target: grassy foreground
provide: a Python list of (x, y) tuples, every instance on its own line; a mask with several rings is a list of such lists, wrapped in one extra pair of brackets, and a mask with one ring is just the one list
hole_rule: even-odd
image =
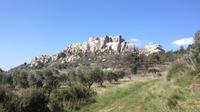
[(130, 83), (125, 85), (126, 86), (120, 87), (110, 88), (104, 91), (104, 93), (98, 96), (96, 103), (89, 105), (85, 107), (80, 111), (85, 112), (198, 112), (200, 109), (200, 92), (192, 92), (188, 89), (194, 77), (194, 76), (186, 74), (173, 81), (168, 81), (164, 78), (160, 79), (149, 80)]

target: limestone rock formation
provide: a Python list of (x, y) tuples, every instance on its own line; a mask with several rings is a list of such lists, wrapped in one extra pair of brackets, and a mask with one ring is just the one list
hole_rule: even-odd
[(78, 52), (80, 51), (84, 53), (89, 52), (93, 52), (91, 53), (99, 52), (97, 51), (103, 52), (107, 50), (112, 50), (117, 53), (119, 53), (127, 51), (133, 51), (135, 47), (134, 45), (127, 42), (120, 36), (106, 36), (104, 37), (93, 37), (89, 38), (89, 40), (88, 41), (81, 44), (79, 43), (72, 44), (68, 46), (65, 50), (66, 51), (72, 53)]
[(91, 37), (87, 42), (71, 44), (63, 51), (57, 54), (50, 56), (46, 55), (42, 55), (35, 57), (36, 58), (31, 61), (31, 67), (36, 67), (43, 64), (50, 64), (54, 62), (58, 62), (63, 63), (72, 62), (77, 60), (81, 58), (80, 54), (84, 54), (89, 53), (97, 54), (100, 52), (112, 51), (113, 52), (117, 54), (127, 52), (132, 52), (136, 50), (135, 46), (132, 44), (126, 41), (121, 37), (123, 36), (105, 36), (103, 37)]
[(158, 44), (150, 44), (148, 45), (147, 45), (143, 48), (145, 49), (142, 49), (140, 53), (143, 54), (147, 55), (147, 56), (154, 53), (161, 53), (166, 51), (162, 48), (162, 46)]
[[(57, 54), (51, 56), (47, 55), (41, 55), (36, 57), (31, 61), (30, 66), (31, 67), (35, 67), (47, 65), (54, 63), (59, 63), (61, 64), (75, 62), (79, 59), (84, 55), (88, 54), (92, 54), (98, 57), (100, 56), (98, 55), (103, 53), (106, 54), (108, 53), (121, 54), (128, 52), (133, 52), (138, 51), (138, 47), (137, 49), (133, 44), (126, 41), (121, 37), (123, 36), (105, 36), (103, 37), (93, 37), (89, 38), (87, 42), (71, 44), (67, 47), (61, 52)], [(161, 45), (157, 44), (153, 44), (145, 46), (145, 48), (140, 50), (139, 52), (140, 54), (144, 54), (148, 56), (149, 54), (156, 53), (164, 52)], [(102, 61), (105, 61), (107, 59), (102, 59)]]

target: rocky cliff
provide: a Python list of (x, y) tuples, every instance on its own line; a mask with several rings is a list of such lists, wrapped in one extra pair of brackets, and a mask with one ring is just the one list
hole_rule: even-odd
[[(122, 36), (105, 36), (103, 37), (91, 37), (87, 42), (71, 44), (67, 47), (61, 52), (57, 54), (51, 56), (47, 55), (41, 55), (36, 57), (31, 61), (30, 66), (31, 67), (36, 67), (45, 65), (49, 65), (53, 63), (58, 63), (62, 64), (66, 63), (75, 62), (83, 56), (83, 55), (88, 54), (94, 54), (97, 56), (100, 54), (105, 53), (103, 54), (111, 53), (111, 52), (115, 54), (122, 54), (128, 52), (132, 52), (139, 51), (138, 48), (136, 48), (134, 44), (128, 42), (123, 39)], [(145, 47), (144, 49), (140, 50), (140, 54), (143, 54), (148, 55), (153, 53), (164, 52), (164, 51), (160, 45), (156, 44), (152, 44)]]
[(63, 63), (72, 62), (77, 60), (81, 58), (80, 54), (82, 54), (91, 53), (96, 54), (104, 52), (112, 52), (116, 54), (127, 52), (132, 52), (136, 50), (137, 48), (132, 44), (126, 41), (121, 37), (123, 36), (105, 36), (103, 37), (91, 37), (87, 42), (71, 44), (67, 47), (61, 52), (57, 54), (51, 56), (45, 55), (40, 55), (34, 58), (31, 62), (31, 67), (35, 67), (40, 65), (43, 64), (49, 64), (55, 62)]
[(68, 46), (65, 50), (66, 51), (72, 53), (74, 53), (78, 51), (81, 51), (85, 53), (86, 52), (90, 52), (94, 53), (99, 52), (103, 52), (107, 50), (112, 50), (117, 53), (119, 53), (127, 51), (133, 51), (134, 49), (134, 45), (127, 42), (120, 36), (107, 36), (103, 37), (94, 37), (88, 38), (90, 39), (86, 42), (81, 43), (83, 44), (78, 43), (72, 44)]

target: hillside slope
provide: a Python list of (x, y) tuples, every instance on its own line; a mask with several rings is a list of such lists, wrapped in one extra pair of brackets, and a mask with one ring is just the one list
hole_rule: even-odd
[(170, 81), (168, 81), (164, 78), (144, 81), (132, 82), (123, 86), (120, 86), (112, 88), (107, 89), (104, 93), (98, 97), (97, 102), (84, 108), (82, 112), (90, 111), (88, 112), (195, 112), (199, 111), (200, 107), (199, 108), (200, 100), (199, 98), (200, 94), (199, 92), (191, 92), (188, 88), (192, 81), (193, 77), (192, 75), (186, 74), (179, 78), (179, 82), (175, 83)]

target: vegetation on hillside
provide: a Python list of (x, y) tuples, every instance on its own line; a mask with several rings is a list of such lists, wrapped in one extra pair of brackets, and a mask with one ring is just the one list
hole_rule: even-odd
[[(87, 112), (101, 111), (112, 112), (130, 112), (134, 111), (145, 112), (175, 112), (179, 111), (183, 112), (194, 111), (198, 111), (200, 102), (199, 98), (200, 96), (200, 70), (200, 32), (195, 33), (195, 42), (188, 49), (180, 48), (180, 50), (174, 52), (170, 51), (165, 53), (160, 53), (148, 55), (148, 56), (136, 53), (116, 54), (108, 53), (96, 55), (90, 55), (78, 54), (83, 57), (79, 59), (78, 62), (74, 63), (53, 66), (49, 66), (45, 68), (35, 69), (26, 68), (25, 66), (10, 70), (11, 71), (4, 71), (0, 69), (0, 112), (67, 112), (80, 111)], [(131, 79), (131, 77), (144, 77), (150, 74), (157, 79), (134, 82), (130, 81), (130, 83), (121, 87), (116, 86), (125, 83), (120, 80), (125, 77)], [(105, 88), (105, 92), (100, 95), (96, 92), (97, 88)], [(162, 66), (170, 66), (168, 70), (162, 68)], [(115, 85), (115, 88), (110, 88), (106, 86), (109, 85)], [(163, 71), (168, 71), (167, 76), (163, 75)], [(101, 59), (107, 59), (104, 61)]]

